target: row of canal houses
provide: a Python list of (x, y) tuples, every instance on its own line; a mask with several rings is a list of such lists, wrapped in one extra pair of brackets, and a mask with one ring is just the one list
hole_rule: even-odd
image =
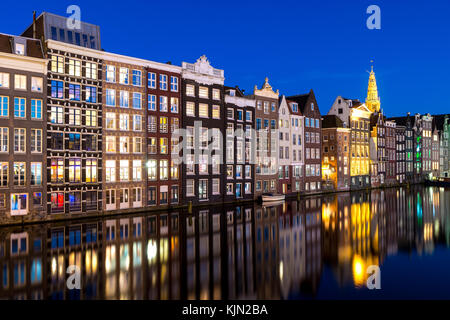
[(325, 190), (348, 190), (409, 182), (419, 182), (430, 176), (449, 176), (449, 116), (419, 115), (387, 119), (381, 111), (374, 71), (370, 73), (368, 95), (365, 103), (339, 96), (326, 116), (321, 115), (313, 90), (305, 94), (286, 96), (273, 89), (267, 78), (249, 94), (237, 86), (226, 86), (224, 70), (212, 67), (208, 59), (203, 55), (194, 63), (183, 62), (180, 66), (106, 52), (101, 46), (99, 26), (81, 22), (78, 29), (71, 28), (65, 17), (43, 12), (19, 37), (0, 33), (0, 223), (60, 218), (107, 213), (132, 212), (181, 206), (189, 204), (197, 205), (255, 199), (264, 193), (302, 194), (319, 193)]

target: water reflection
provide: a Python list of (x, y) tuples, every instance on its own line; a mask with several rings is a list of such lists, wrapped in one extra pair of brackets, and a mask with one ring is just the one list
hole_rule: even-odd
[[(367, 279), (366, 268), (371, 265), (383, 266), (385, 260), (402, 253), (424, 255), (432, 255), (438, 246), (450, 246), (450, 236), (450, 189), (412, 187), (396, 189), (377, 190), (370, 193), (339, 194), (293, 201), (270, 207), (250, 204), (236, 207), (215, 207), (198, 210), (190, 215), (183, 212), (172, 212), (139, 216), (123, 216), (80, 223), (71, 222), (31, 226), (23, 228), (0, 228), (0, 298), (7, 299), (249, 299), (284, 299), (316, 296), (331, 281), (323, 278), (324, 268), (331, 270), (333, 280), (339, 287), (362, 291)], [(74, 265), (81, 269), (81, 290), (68, 290), (66, 283), (68, 277), (67, 268)]]

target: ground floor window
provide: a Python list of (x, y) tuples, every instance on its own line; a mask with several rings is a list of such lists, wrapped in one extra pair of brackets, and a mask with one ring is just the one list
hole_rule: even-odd
[(60, 213), (64, 212), (64, 193), (62, 192), (55, 192), (51, 193), (51, 212), (54, 213)]
[(108, 190), (106, 190), (106, 206), (112, 205), (110, 206), (115, 206), (116, 202), (116, 190), (112, 189)]
[(251, 186), (251, 182), (246, 182), (245, 185), (244, 190), (245, 194), (250, 194), (252, 193)]
[(186, 196), (190, 197), (195, 196), (194, 188), (195, 182), (193, 179), (190, 179), (186, 180)]
[(33, 200), (32, 198), (33, 203), (33, 207), (38, 207), (42, 205), (42, 193), (40, 192), (34, 192), (33, 195)]
[(81, 210), (81, 192), (69, 192), (69, 208), (70, 212), (80, 212)]
[(172, 186), (171, 189), (171, 203), (178, 203), (179, 199), (178, 190), (179, 189), (178, 186)]
[(148, 205), (156, 205), (156, 187), (149, 187), (148, 192)]
[(132, 191), (132, 201), (135, 203), (140, 203), (142, 200), (142, 189), (140, 188), (133, 188)]
[(168, 203), (168, 186), (160, 186), (160, 204), (164, 205)]
[(120, 205), (125, 205), (129, 204), (129, 189), (125, 188), (121, 188), (123, 189), (120, 189)]
[(226, 188), (227, 191), (226, 191), (228, 195), (232, 195), (233, 193), (233, 183), (227, 183)]
[(11, 194), (11, 215), (25, 215), (27, 214), (28, 202), (28, 194)]
[(236, 196), (237, 198), (241, 198), (242, 196), (242, 183), (236, 183)]
[(208, 197), (208, 180), (204, 179), (201, 179), (199, 182), (199, 199), (207, 199)]
[(257, 180), (259, 181), (256, 181), (256, 191), (260, 191), (261, 189), (261, 181)]
[(87, 191), (86, 194), (86, 210), (97, 210), (97, 191)]

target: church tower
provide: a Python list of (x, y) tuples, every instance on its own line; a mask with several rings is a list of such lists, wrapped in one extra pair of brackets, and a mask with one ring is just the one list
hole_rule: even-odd
[(366, 101), (366, 105), (368, 109), (372, 112), (379, 112), (380, 110), (380, 100), (378, 94), (377, 86), (376, 81), (375, 74), (373, 70), (373, 65), (370, 73), (368, 87), (368, 91)]

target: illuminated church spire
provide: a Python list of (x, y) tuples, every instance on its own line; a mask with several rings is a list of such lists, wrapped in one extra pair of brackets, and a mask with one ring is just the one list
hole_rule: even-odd
[(366, 105), (371, 112), (379, 112), (380, 110), (380, 100), (378, 94), (377, 86), (376, 81), (375, 74), (373, 70), (373, 64), (370, 73), (368, 87), (368, 91), (366, 101)]

